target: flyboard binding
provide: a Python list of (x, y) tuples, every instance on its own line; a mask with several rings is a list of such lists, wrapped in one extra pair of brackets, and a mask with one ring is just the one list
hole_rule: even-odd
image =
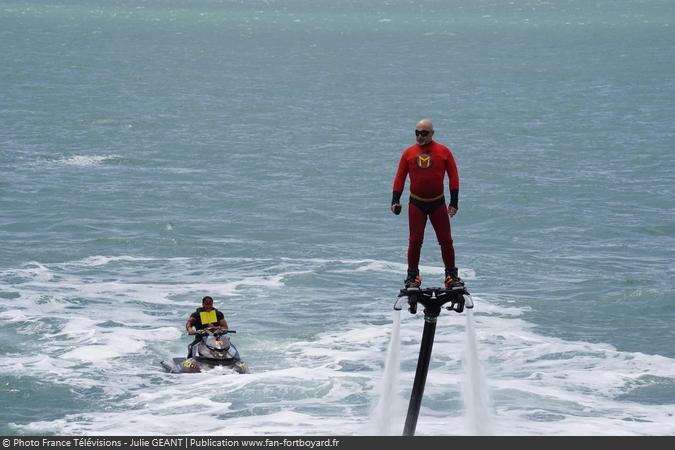
[(467, 309), (472, 309), (474, 305), (470, 294), (463, 283), (460, 285), (448, 288), (434, 287), (421, 288), (423, 287), (412, 287), (400, 289), (397, 300), (394, 306), (394, 310), (402, 310), (403, 304), (407, 298), (408, 310), (411, 314), (417, 314), (417, 304), (420, 303), (425, 307), (425, 316), (437, 316), (443, 307), (449, 311), (453, 311), (460, 313)]

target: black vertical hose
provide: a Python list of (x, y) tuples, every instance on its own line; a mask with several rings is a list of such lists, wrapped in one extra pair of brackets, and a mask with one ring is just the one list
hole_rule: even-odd
[(433, 317), (425, 316), (425, 322), (419, 356), (416, 371), (404, 429), (403, 436), (414, 436), (422, 400), (431, 356), (433, 345), (437, 318)]

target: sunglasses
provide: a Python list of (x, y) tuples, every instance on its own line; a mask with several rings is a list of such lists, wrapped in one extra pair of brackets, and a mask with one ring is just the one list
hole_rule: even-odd
[(426, 130), (417, 130), (416, 128), (415, 133), (415, 135), (418, 136), (427, 137), (430, 133), (430, 131)]

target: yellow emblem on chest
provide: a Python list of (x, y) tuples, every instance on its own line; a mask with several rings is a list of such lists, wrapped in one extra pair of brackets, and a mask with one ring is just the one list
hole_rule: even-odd
[(431, 167), (433, 163), (432, 162), (431, 155), (418, 155), (416, 161), (417, 168), (418, 167), (422, 169), (426, 169)]

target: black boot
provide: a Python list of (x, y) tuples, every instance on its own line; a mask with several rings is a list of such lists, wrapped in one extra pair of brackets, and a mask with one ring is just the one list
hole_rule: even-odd
[(417, 269), (408, 269), (407, 273), (407, 277), (405, 280), (405, 288), (418, 287), (420, 287), (422, 281), (420, 276), (419, 275), (419, 270)]
[(464, 283), (458, 275), (458, 269), (455, 267), (445, 267), (445, 285), (446, 289), (450, 289), (456, 287), (463, 287)]

